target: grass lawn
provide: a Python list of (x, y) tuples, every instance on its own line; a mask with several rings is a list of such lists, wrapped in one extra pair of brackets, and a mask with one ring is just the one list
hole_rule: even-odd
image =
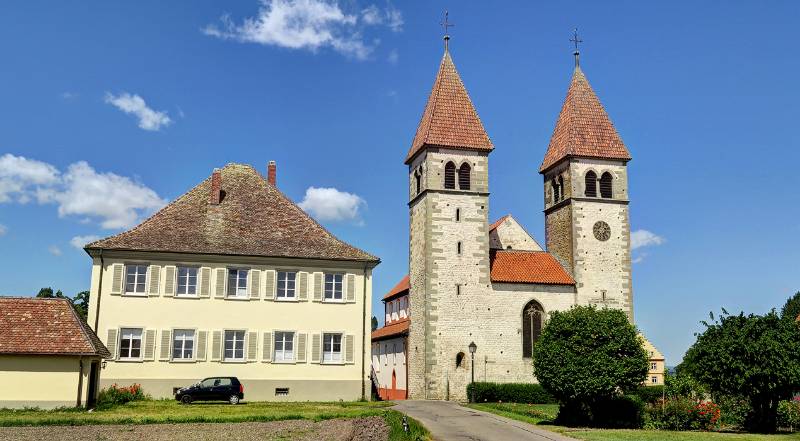
[(493, 413), (539, 426), (541, 428), (561, 433), (568, 436), (587, 441), (611, 441), (628, 440), (645, 441), (668, 440), (685, 441), (714, 440), (749, 441), (767, 441), (800, 440), (800, 433), (792, 434), (770, 435), (724, 433), (706, 432), (683, 432), (644, 430), (575, 429), (551, 424), (557, 413), (558, 409), (557, 405), (501, 403), (468, 404), (472, 408)]
[(288, 403), (266, 402), (247, 402), (237, 405), (210, 403), (194, 403), (190, 405), (182, 405), (173, 400), (135, 401), (109, 409), (90, 412), (80, 409), (46, 410), (22, 410), (0, 409), (0, 426), (51, 425), (131, 424), (177, 423), (258, 422), (297, 419), (322, 420), (336, 418), (348, 418), (378, 415), (383, 416), (387, 413), (386, 407), (394, 404), (389, 402), (362, 402)]

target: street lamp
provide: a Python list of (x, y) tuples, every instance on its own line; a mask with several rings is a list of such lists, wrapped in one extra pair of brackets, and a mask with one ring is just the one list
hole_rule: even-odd
[(474, 403), (474, 356), (477, 349), (477, 346), (474, 342), (474, 341), (469, 344), (468, 348), (471, 355), (471, 381), (472, 389), (473, 393), (471, 394), (470, 401)]

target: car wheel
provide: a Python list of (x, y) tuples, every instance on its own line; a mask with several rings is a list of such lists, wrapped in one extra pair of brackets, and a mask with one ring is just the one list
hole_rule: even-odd
[(191, 404), (192, 400), (192, 397), (189, 395), (183, 395), (181, 398), (181, 402), (184, 404)]
[(228, 401), (229, 401), (230, 404), (234, 405), (238, 404), (240, 400), (238, 395), (234, 394), (230, 396)]

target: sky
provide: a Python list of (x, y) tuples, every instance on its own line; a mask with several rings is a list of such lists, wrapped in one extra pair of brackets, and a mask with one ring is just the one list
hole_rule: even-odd
[(90, 287), (90, 259), (81, 248), (85, 242), (131, 227), (208, 176), (214, 168), (232, 162), (251, 164), (265, 173), (268, 160), (278, 161), (278, 187), (340, 238), (382, 258), (374, 277), (375, 314), (381, 318), (379, 298), (408, 271), (407, 167), (403, 163), (443, 54), (442, 11), (449, 9), (451, 54), (496, 149), (490, 156), (490, 221), (511, 213), (542, 243), (544, 238), (541, 163), (573, 70), (571, 32), (577, 26), (581, 39), (581, 65), (633, 156), (629, 169), (630, 214), (635, 246), (633, 272), (636, 324), (666, 354), (668, 366), (678, 363), (711, 310), (762, 313), (781, 306), (800, 286), (800, 207), (798, 195), (800, 89), (795, 78), (800, 62), (794, 50), (800, 3), (794, 1), (552, 2), (470, 2), (358, 0), (243, 0), (235, 2), (197, 0), (165, 2), (2, 2), (0, 14), (0, 295), (33, 295), (47, 285), (71, 295)]

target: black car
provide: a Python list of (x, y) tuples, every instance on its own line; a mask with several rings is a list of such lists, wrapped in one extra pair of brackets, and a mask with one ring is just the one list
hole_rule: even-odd
[(186, 387), (176, 390), (175, 397), (180, 403), (189, 404), (194, 401), (227, 401), (231, 404), (237, 404), (244, 399), (244, 389), (237, 377), (209, 377), (191, 386)]

